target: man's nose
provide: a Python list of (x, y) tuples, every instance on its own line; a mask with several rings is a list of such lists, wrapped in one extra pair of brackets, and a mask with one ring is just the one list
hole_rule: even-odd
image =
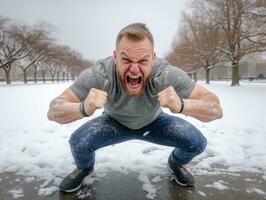
[(129, 70), (131, 70), (129, 71), (133, 74), (135, 74), (139, 73), (140, 70), (138, 65), (136, 64), (132, 64), (132, 65)]

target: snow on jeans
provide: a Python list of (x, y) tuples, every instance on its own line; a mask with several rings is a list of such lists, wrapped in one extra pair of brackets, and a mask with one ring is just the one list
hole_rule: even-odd
[(76, 164), (78, 168), (88, 168), (94, 164), (95, 160), (95, 152), (96, 150), (109, 145), (115, 144), (132, 139), (138, 139), (162, 145), (175, 147), (170, 156), (170, 158), (175, 164), (184, 165), (188, 163), (196, 156), (203, 152), (207, 143), (206, 139), (197, 128), (188, 122), (182, 119), (162, 112), (152, 123), (140, 129), (136, 130), (130, 129), (122, 125), (109, 116), (108, 114), (104, 113), (100, 116), (93, 119), (85, 123), (72, 134), (69, 141), (72, 153)]

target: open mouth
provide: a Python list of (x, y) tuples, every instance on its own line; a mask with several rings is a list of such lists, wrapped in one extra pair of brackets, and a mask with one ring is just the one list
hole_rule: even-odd
[(128, 75), (126, 76), (127, 84), (131, 87), (129, 88), (136, 89), (141, 86), (142, 81), (142, 77), (140, 76), (136, 76)]

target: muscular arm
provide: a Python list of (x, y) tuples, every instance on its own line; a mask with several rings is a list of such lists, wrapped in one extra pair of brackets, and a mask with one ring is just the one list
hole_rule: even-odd
[(72, 122), (82, 118), (83, 117), (79, 110), (80, 101), (78, 98), (71, 89), (66, 89), (63, 93), (51, 101), (47, 115), (48, 119), (52, 121), (54, 121), (61, 124), (64, 124)]
[[(49, 120), (57, 122), (61, 124), (64, 124), (72, 122), (82, 118), (83, 116), (80, 111), (79, 108), (80, 104), (80, 100), (78, 98), (71, 89), (66, 89), (62, 94), (51, 101), (49, 109), (47, 115)], [(94, 88), (91, 88), (87, 97), (84, 101), (84, 111), (90, 116), (94, 113), (96, 109), (98, 109), (102, 108), (105, 104), (107, 100), (107, 93), (104, 91), (99, 90)]]
[[(184, 108), (182, 112), (182, 114), (193, 117), (200, 120), (200, 121), (207, 122), (217, 119), (221, 118), (223, 115), (223, 113), (218, 97), (203, 87), (197, 84), (196, 85), (189, 97), (186, 99), (184, 99)], [(180, 99), (173, 86), (169, 86), (169, 87), (162, 91), (158, 94), (158, 99), (161, 105), (170, 109), (173, 113), (177, 113), (180, 111), (181, 107), (181, 103)]]
[(223, 113), (222, 109), (220, 105), (219, 98), (214, 94), (209, 91), (203, 87), (197, 84), (191, 94), (188, 98), (189, 99), (184, 99), (184, 109), (182, 113), (185, 115), (193, 117), (198, 119), (204, 122), (208, 122), (217, 119), (222, 118), (223, 114)]

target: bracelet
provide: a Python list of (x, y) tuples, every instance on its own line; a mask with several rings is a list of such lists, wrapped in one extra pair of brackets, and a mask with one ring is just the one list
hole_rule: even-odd
[(182, 112), (184, 108), (184, 102), (183, 98), (179, 97), (181, 102), (181, 107), (179, 112), (177, 113), (182, 113)]
[(84, 117), (89, 117), (89, 116), (85, 111), (84, 106), (84, 102), (81, 102), (79, 106), (79, 109), (81, 113), (83, 116)]

